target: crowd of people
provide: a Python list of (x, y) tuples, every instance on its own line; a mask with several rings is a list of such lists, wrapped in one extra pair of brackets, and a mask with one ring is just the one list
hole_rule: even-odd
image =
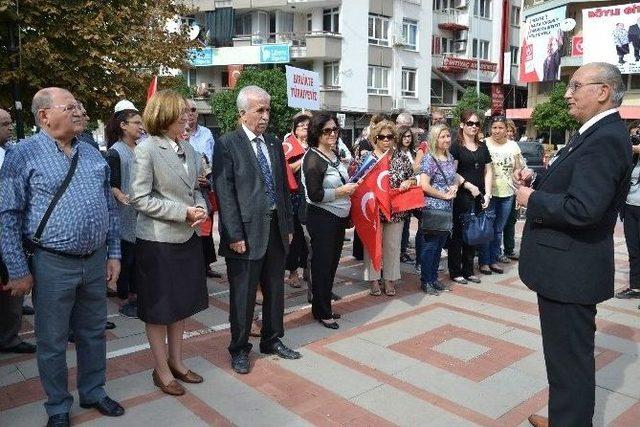
[[(639, 184), (640, 166), (634, 167), (629, 194), (624, 193), (626, 152), (619, 142), (620, 117), (615, 110), (621, 100), (618, 70), (602, 64), (580, 67), (566, 93), (572, 115), (584, 126), (541, 179), (528, 169), (518, 145), (515, 124), (502, 116), (490, 117), (485, 138), (483, 118), (475, 111), (463, 111), (451, 128), (441, 111), (433, 110), (428, 131), (415, 127), (411, 114), (401, 113), (395, 120), (378, 113), (350, 150), (341, 139), (337, 119), (329, 112), (300, 113), (293, 118), (291, 132), (281, 140), (268, 133), (272, 97), (260, 86), (245, 86), (237, 94), (238, 128), (215, 140), (207, 128), (198, 124), (196, 103), (169, 89), (154, 94), (141, 114), (130, 101), (120, 101), (106, 127), (107, 152), (103, 154), (77, 137), (86, 131), (86, 111), (69, 91), (59, 88), (44, 88), (33, 97), (32, 109), (39, 133), (8, 147), (12, 118), (0, 109), (0, 197), (1, 251), (8, 279), (1, 297), (0, 349), (23, 354), (37, 349), (18, 338), (22, 298), (33, 289), (38, 363), (50, 426), (68, 426), (73, 399), (68, 390), (65, 351), (71, 334), (77, 346), (79, 404), (108, 416), (121, 416), (125, 409), (105, 392), (107, 300), (105, 282), (123, 302), (119, 312), (143, 321), (154, 362), (152, 382), (167, 395), (184, 395), (184, 383), (201, 383), (205, 379), (182, 362), (185, 320), (208, 307), (207, 277), (221, 277), (210, 266), (217, 259), (213, 239), (214, 212), (218, 212), (219, 255), (225, 258), (230, 295), (231, 369), (240, 374), (250, 373), (251, 332), (258, 288), (263, 296), (259, 351), (289, 360), (303, 357), (284, 343), (284, 285), (298, 288), (306, 280), (312, 316), (324, 327), (338, 330), (340, 315), (332, 308), (333, 287), (350, 219), (351, 199), (366, 173), (387, 155), (389, 188), (400, 193), (419, 187), (424, 195), (422, 207), (380, 215), (382, 227), (382, 267), (377, 269), (369, 251), (354, 234), (354, 256), (364, 259), (362, 275), (372, 297), (394, 296), (401, 279), (401, 262), (416, 263), (422, 291), (435, 297), (455, 284), (482, 283), (481, 275), (504, 274), (502, 264), (518, 259), (513, 231), (520, 207), (528, 207), (520, 269), (523, 281), (539, 295), (544, 349), (550, 383), (550, 415), (560, 425), (573, 425), (570, 418), (586, 420), (593, 411), (593, 334), (595, 330), (595, 304), (612, 293), (613, 285), (595, 257), (586, 273), (558, 271), (576, 261), (569, 248), (588, 258), (608, 251), (618, 204), (625, 196), (624, 223), (631, 265), (630, 288), (618, 294), (620, 298), (640, 297)], [(573, 164), (584, 157), (569, 154), (598, 149), (588, 140), (601, 138), (615, 137), (617, 158), (610, 165), (594, 164), (592, 177), (574, 170)], [(468, 217), (484, 213), (489, 219), (486, 239), (478, 245), (467, 239)], [(414, 260), (409, 253), (411, 218), (417, 218)], [(576, 357), (567, 363), (556, 343), (567, 341)], [(448, 250), (448, 281), (440, 276), (442, 249)], [(581, 331), (581, 342), (573, 342), (563, 334), (572, 328)], [(591, 233), (593, 240), (603, 241), (600, 253), (579, 232)], [(587, 282), (602, 276), (589, 292), (580, 292)], [(583, 178), (602, 191), (582, 190)], [(568, 374), (585, 380), (566, 387)], [(584, 398), (579, 406), (570, 404), (574, 392)], [(558, 333), (553, 322), (565, 325)], [(588, 84), (593, 93), (579, 90)], [(562, 372), (575, 361), (575, 369)]]

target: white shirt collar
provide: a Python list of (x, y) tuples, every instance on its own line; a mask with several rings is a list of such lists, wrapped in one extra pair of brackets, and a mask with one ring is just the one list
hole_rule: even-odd
[(263, 143), (264, 142), (264, 138), (263, 135), (257, 135), (246, 127), (245, 124), (242, 124), (242, 127), (248, 138), (251, 142), (254, 142), (254, 140), (256, 137), (260, 139)]
[(601, 119), (609, 115), (617, 112), (618, 110), (617, 108), (613, 108), (608, 110), (607, 110), (600, 113), (591, 118), (580, 127), (579, 132), (580, 136), (582, 134)]

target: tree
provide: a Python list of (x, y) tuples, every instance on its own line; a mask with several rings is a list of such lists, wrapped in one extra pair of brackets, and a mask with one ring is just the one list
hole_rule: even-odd
[[(15, 74), (22, 87), (23, 103), (28, 110), (31, 98), (38, 89), (49, 86), (68, 88), (84, 104), (92, 118), (106, 118), (111, 115), (113, 106), (119, 99), (128, 98), (140, 108), (144, 106), (147, 87), (153, 75), (167, 69), (186, 69), (187, 50), (192, 45), (186, 31), (167, 32), (167, 22), (188, 13), (187, 9), (174, 0), (65, 0), (20, 0), (17, 16), (20, 27), (20, 66), (16, 72), (9, 71), (7, 55), (0, 56), (0, 105), (10, 105), (8, 83)], [(0, 0), (0, 10), (16, 10), (16, 0)], [(173, 84), (177, 80), (160, 77), (159, 88), (165, 87), (166, 80)], [(0, 44), (5, 44), (4, 38)]]
[(245, 68), (239, 77), (235, 86), (232, 90), (215, 93), (211, 102), (213, 112), (224, 133), (236, 129), (238, 122), (238, 115), (236, 105), (236, 98), (239, 91), (245, 86), (254, 85), (260, 86), (268, 92), (271, 97), (271, 111), (268, 131), (281, 137), (291, 130), (292, 117), (298, 110), (288, 107), (286, 88), (286, 76), (282, 67), (266, 68), (256, 66)]
[(568, 105), (564, 97), (566, 90), (566, 84), (563, 82), (558, 82), (553, 87), (548, 100), (536, 105), (533, 110), (532, 117), (532, 123), (537, 129), (544, 130), (548, 130), (551, 138), (551, 130), (564, 131), (577, 129), (580, 125), (574, 118), (569, 115)]
[(489, 109), (491, 105), (491, 98), (485, 94), (481, 93), (479, 97), (474, 87), (467, 87), (464, 91), (462, 97), (452, 110), (453, 120), (452, 126), (455, 128), (459, 127), (461, 113), (467, 110), (472, 110), (481, 118), (485, 116), (485, 111)]

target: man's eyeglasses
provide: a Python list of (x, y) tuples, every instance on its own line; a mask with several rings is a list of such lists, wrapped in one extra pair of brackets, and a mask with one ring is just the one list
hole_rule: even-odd
[(80, 104), (70, 104), (66, 105), (56, 105), (48, 107), (43, 108), (44, 110), (51, 109), (59, 109), (63, 112), (66, 112), (81, 111), (82, 107)]
[(376, 138), (378, 141), (387, 140), (393, 140), (394, 138), (393, 134), (380, 134), (376, 136)]
[(333, 133), (339, 134), (340, 128), (336, 127), (332, 127), (334, 128), (326, 128), (322, 129), (322, 134), (327, 136)]
[(466, 126), (471, 127), (480, 127), (481, 125), (482, 124), (478, 121), (466, 121), (465, 124)]
[(573, 93), (574, 93), (582, 87), (584, 86), (593, 85), (604, 85), (607, 83), (601, 82), (591, 82), (583, 83), (572, 81), (567, 86), (567, 90)]

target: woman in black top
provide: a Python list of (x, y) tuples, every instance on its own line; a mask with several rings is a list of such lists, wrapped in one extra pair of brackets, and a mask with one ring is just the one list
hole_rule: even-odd
[(478, 135), (481, 128), (481, 123), (478, 116), (472, 111), (465, 111), (461, 114), (460, 127), (457, 140), (451, 149), (451, 154), (457, 162), (457, 172), (464, 180), (454, 200), (453, 211), (453, 231), (448, 250), (448, 266), (451, 279), (456, 283), (465, 284), (469, 281), (480, 284), (480, 279), (474, 275), (473, 262), (475, 254), (475, 247), (466, 245), (463, 240), (462, 233), (462, 214), (468, 213), (481, 207), (486, 208), (490, 202), (493, 175), (492, 162), (490, 154), (485, 144), (480, 140)]

